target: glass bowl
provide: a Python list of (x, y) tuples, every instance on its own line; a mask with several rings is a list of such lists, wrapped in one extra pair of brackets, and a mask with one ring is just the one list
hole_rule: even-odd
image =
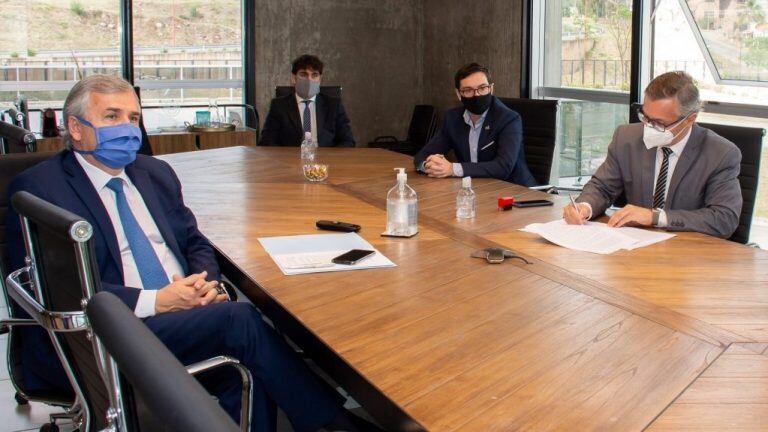
[(322, 163), (303, 164), (303, 171), (304, 177), (308, 180), (312, 182), (320, 182), (326, 180), (328, 176), (329, 172), (329, 165)]

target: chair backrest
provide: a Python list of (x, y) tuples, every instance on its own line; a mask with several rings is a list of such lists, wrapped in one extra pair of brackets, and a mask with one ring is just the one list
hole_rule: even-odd
[[(110, 356), (114, 359), (121, 374), (124, 378), (122, 387), (127, 395), (133, 394), (141, 399), (152, 417), (152, 430), (164, 430), (193, 432), (226, 431), (234, 432), (241, 430), (210, 395), (165, 346), (128, 308), (124, 303), (111, 293), (101, 291), (90, 300), (86, 309), (93, 331), (102, 342)], [(132, 397), (123, 401), (129, 416), (139, 418), (139, 425), (146, 416), (138, 416), (135, 402)], [(140, 426), (140, 430), (148, 429)]]
[[(150, 156), (153, 156), (153, 151), (143, 120), (144, 116), (142, 115), (139, 120), (139, 125), (142, 135), (142, 143), (138, 153)], [(141, 100), (141, 92), (140, 87), (134, 85), (134, 89), (138, 98), (140, 103)]]
[[(342, 86), (320, 86), (320, 93), (329, 96), (337, 98), (341, 98), (342, 94)], [(281, 97), (290, 95), (294, 93), (294, 86), (275, 86), (275, 97)]]
[(553, 184), (557, 172), (552, 168), (555, 164), (555, 150), (557, 146), (559, 115), (559, 100), (508, 98), (499, 98), (505, 105), (516, 112), (521, 116), (523, 127), (523, 139), (525, 158), (527, 164), (536, 181), (540, 184)]
[[(6, 234), (6, 220), (8, 211), (10, 204), (10, 200), (7, 194), (8, 186), (14, 177), (25, 170), (49, 158), (56, 153), (50, 152), (42, 153), (24, 153), (0, 155), (0, 284), (7, 301), (7, 292), (4, 285), (5, 277), (14, 269), (10, 269), (8, 260)], [(9, 305), (12, 303), (5, 303)]]
[[(28, 257), (33, 261), (31, 276), (36, 296), (46, 310), (60, 312), (83, 312), (82, 300), (90, 298), (100, 284), (100, 279), (91, 240), (92, 228), (88, 222), (74, 214), (26, 192), (18, 192), (11, 197), (12, 205), (21, 217)], [(96, 359), (95, 348), (84, 330), (60, 333), (52, 333), (54, 345), (80, 399), (85, 405), (87, 423), (81, 431), (88, 432), (102, 430), (106, 426), (105, 415), (110, 404), (109, 395), (102, 376), (102, 370)]]
[(415, 105), (408, 130), (407, 140), (414, 146), (416, 150), (420, 150), (429, 140), (435, 133), (437, 126), (437, 111), (435, 107), (431, 105)]
[(738, 227), (729, 240), (744, 244), (748, 242), (755, 205), (758, 186), (762, 147), (766, 129), (759, 128), (703, 123), (699, 123), (700, 126), (709, 129), (732, 142), (740, 149), (742, 155), (739, 179), (743, 200), (743, 204)]
[(36, 138), (32, 132), (7, 122), (0, 120), (0, 154), (34, 152), (36, 149)]

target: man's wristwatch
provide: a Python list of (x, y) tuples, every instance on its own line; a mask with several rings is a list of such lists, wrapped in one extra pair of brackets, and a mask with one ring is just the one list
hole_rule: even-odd
[(652, 226), (658, 226), (659, 222), (660, 215), (661, 211), (660, 209), (652, 209)]

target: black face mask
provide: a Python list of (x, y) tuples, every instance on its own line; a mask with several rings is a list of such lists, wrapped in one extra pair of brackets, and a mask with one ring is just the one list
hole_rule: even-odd
[(475, 115), (480, 115), (486, 111), (490, 106), (492, 95), (490, 93), (486, 95), (471, 97), (472, 98), (461, 97), (461, 101), (466, 110)]

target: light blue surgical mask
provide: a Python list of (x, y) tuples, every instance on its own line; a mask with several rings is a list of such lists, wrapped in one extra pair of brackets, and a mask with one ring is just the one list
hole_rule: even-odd
[(81, 117), (76, 117), (78, 121), (94, 130), (96, 137), (97, 144), (95, 149), (91, 151), (79, 150), (73, 150), (81, 154), (92, 154), (96, 160), (110, 168), (115, 169), (119, 169), (124, 167), (134, 161), (137, 153), (141, 146), (142, 140), (142, 134), (140, 128), (130, 123), (124, 123), (110, 126), (96, 127)]

